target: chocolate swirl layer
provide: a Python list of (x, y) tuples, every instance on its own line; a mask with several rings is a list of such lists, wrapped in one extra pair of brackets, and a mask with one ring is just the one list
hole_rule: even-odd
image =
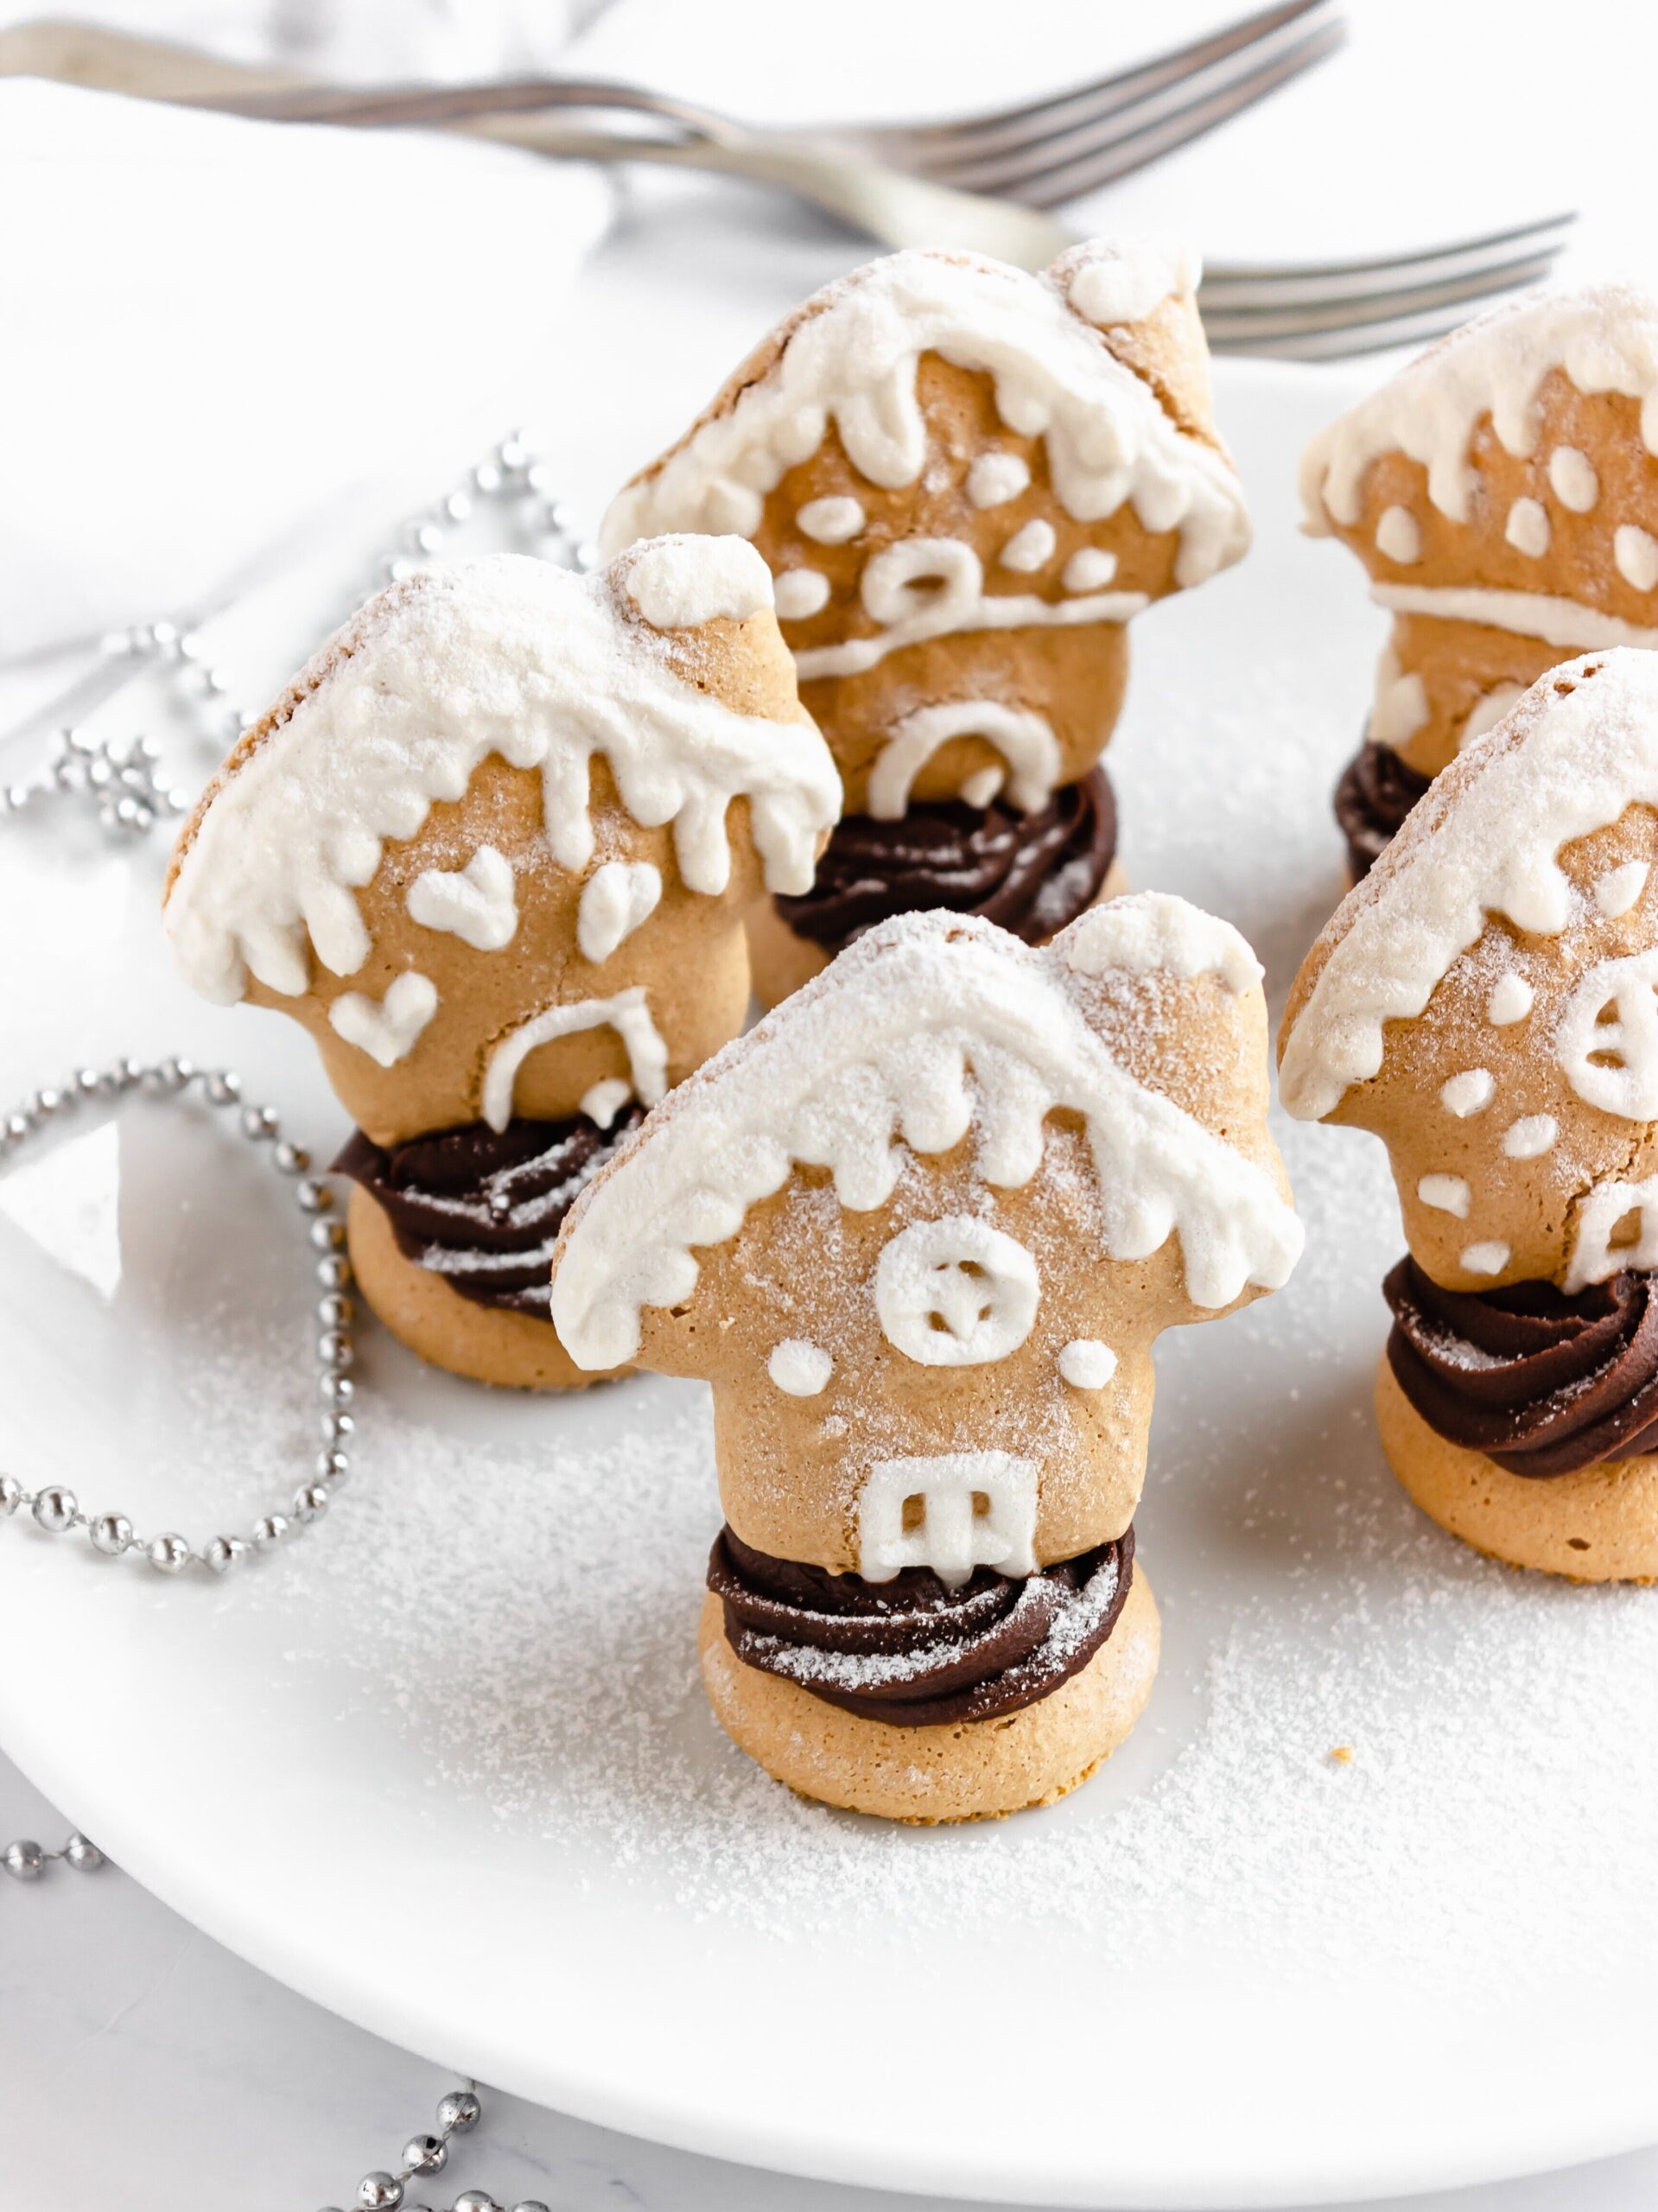
[(549, 1318), (552, 1250), (560, 1226), (581, 1190), (644, 1116), (635, 1104), (607, 1129), (584, 1115), (552, 1122), (514, 1119), (502, 1133), (479, 1122), (383, 1148), (356, 1130), (334, 1165), (364, 1187), (385, 1211), (403, 1255), (438, 1274), (458, 1294), (479, 1304)]
[(887, 821), (861, 815), (842, 817), (817, 865), (813, 890), (799, 896), (778, 895), (775, 906), (790, 928), (834, 954), (873, 925), (899, 913), (937, 908), (982, 916), (1032, 944), (1042, 943), (1086, 909), (1098, 893), (1115, 855), (1117, 827), (1115, 798), (1104, 768), (1098, 766), (1079, 782), (1058, 789), (1046, 806), (1027, 814), (997, 801), (982, 809), (961, 801), (912, 802), (903, 818)]
[(1366, 740), (1342, 775), (1332, 798), (1336, 817), (1347, 844), (1350, 868), (1355, 882), (1362, 879), (1388, 844), (1418, 800), (1428, 790), (1430, 780), (1407, 766), (1394, 748)]
[(928, 1568), (910, 1568), (880, 1584), (768, 1555), (746, 1547), (727, 1526), (715, 1541), (707, 1584), (723, 1604), (727, 1638), (740, 1658), (854, 1714), (900, 1726), (937, 1726), (990, 1719), (1036, 1703), (1083, 1669), (1109, 1639), (1128, 1596), (1133, 1573), (1134, 1533), (1026, 1578), (1012, 1579), (980, 1567), (961, 1588), (951, 1589)]
[(1572, 1296), (1545, 1282), (1528, 1282), (1477, 1294), (1441, 1289), (1407, 1256), (1393, 1268), (1382, 1287), (1394, 1319), (1387, 1349), (1390, 1367), (1407, 1400), (1427, 1423), (1451, 1443), (1484, 1453), (1509, 1472), (1543, 1478), (1658, 1449), (1658, 1277), (1629, 1270)]

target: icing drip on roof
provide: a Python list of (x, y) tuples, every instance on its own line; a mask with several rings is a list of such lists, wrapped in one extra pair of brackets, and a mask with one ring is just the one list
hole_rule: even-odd
[[(590, 1368), (617, 1363), (638, 1351), (641, 1307), (683, 1303), (698, 1279), (695, 1247), (723, 1243), (737, 1233), (749, 1208), (781, 1188), (796, 1163), (829, 1168), (841, 1204), (855, 1211), (874, 1210), (892, 1195), (907, 1146), (922, 1154), (946, 1152), (972, 1132), (978, 1172), (992, 1186), (1020, 1187), (1040, 1169), (1046, 1115), (1064, 1107), (1083, 1116), (1098, 1179), (1100, 1251), (1113, 1261), (1144, 1258), (1178, 1235), (1190, 1297), (1206, 1308), (1229, 1305), (1251, 1283), (1273, 1289), (1286, 1280), (1302, 1246), (1301, 1225), (1267, 1173), (1121, 1067), (1083, 1012), (1086, 984), (1066, 960), (1077, 931), (1089, 975), (1108, 966), (1097, 931), (1078, 922), (1047, 952), (1032, 951), (986, 923), (931, 912), (902, 917), (867, 933), (819, 977), (680, 1087), (571, 1219), (555, 1279), (552, 1316), (573, 1357)], [(1225, 969), (1235, 957), (1217, 938), (1202, 966)]]
[(1540, 436), (1537, 398), (1548, 373), (1558, 368), (1584, 394), (1621, 393), (1642, 403), (1642, 435), (1648, 450), (1658, 454), (1658, 299), (1637, 285), (1608, 283), (1564, 293), (1532, 294), (1462, 327), (1318, 433), (1305, 448), (1299, 472), (1307, 529), (1323, 534), (1333, 521), (1350, 528), (1361, 518), (1363, 479), (1373, 461), (1397, 451), (1425, 466), (1432, 504), (1456, 522), (1467, 521), (1474, 477), (1466, 456), (1479, 419), (1489, 413), (1502, 446), (1515, 456), (1530, 457)]
[(1488, 914), (1502, 914), (1523, 931), (1557, 936), (1572, 918), (1574, 893), (1557, 859), (1563, 846), (1615, 822), (1635, 803), (1658, 806), (1658, 655), (1628, 648), (1568, 663), (1540, 677), (1490, 734), (1445, 770), (1376, 866), (1337, 914), (1346, 922), (1283, 1045), (1279, 1089), (1285, 1107), (1299, 1119), (1318, 1120), (1335, 1110), (1349, 1088), (1377, 1074), (1382, 1064), (1385, 1022), (1419, 1016), (1456, 959), (1483, 936)]
[[(425, 573), (381, 594), (310, 664), (292, 708), (221, 780), (181, 861), (165, 908), (166, 929), (186, 979), (207, 998), (227, 1002), (243, 995), (249, 971), (270, 989), (293, 996), (308, 988), (308, 941), (324, 967), (342, 976), (356, 971), (371, 949), (355, 894), (378, 870), (384, 842), (416, 836), (434, 802), (460, 800), (477, 765), (490, 753), (543, 775), (547, 840), (559, 866), (579, 871), (594, 851), (588, 799), (592, 758), (607, 759), (626, 810), (642, 827), (673, 823), (679, 870), (690, 890), (716, 895), (729, 880), (728, 804), (744, 795), (770, 888), (800, 893), (810, 886), (816, 840), (840, 813), (840, 783), (826, 747), (812, 725), (741, 715), (677, 675), (668, 645), (622, 612), (606, 575), (578, 576), (527, 556), (495, 556)], [(714, 595), (729, 599), (733, 561), (716, 545)], [(678, 591), (687, 590), (682, 548), (672, 563)]]
[(1248, 531), (1240, 483), (1221, 454), (1176, 426), (1149, 385), (1111, 354), (1088, 317), (1093, 305), (1115, 320), (1191, 272), (1165, 249), (1120, 249), (1103, 242), (1066, 256), (1051, 276), (1032, 276), (993, 262), (909, 251), (867, 265), (809, 302), (775, 363), (646, 476), (617, 496), (600, 533), (607, 551), (660, 530), (753, 532), (760, 524), (765, 494), (820, 446), (833, 422), (854, 465), (868, 481), (891, 490), (913, 484), (921, 475), (929, 444), (916, 378), (924, 353), (993, 377), (999, 414), (1011, 430), (1045, 438), (1054, 493), (1079, 522), (1103, 520), (1128, 501), (1148, 531), (1180, 531), (1177, 581), (1194, 585), (1242, 555)]

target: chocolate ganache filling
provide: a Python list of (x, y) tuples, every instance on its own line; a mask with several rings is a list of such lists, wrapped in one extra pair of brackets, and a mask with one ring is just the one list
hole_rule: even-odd
[(386, 1213), (402, 1255), (437, 1274), (456, 1293), (479, 1304), (549, 1318), (552, 1250), (560, 1226), (580, 1191), (643, 1118), (643, 1109), (635, 1104), (607, 1129), (584, 1115), (554, 1122), (513, 1120), (499, 1133), (481, 1122), (383, 1148), (356, 1130), (334, 1165), (364, 1187)]
[(739, 1658), (857, 1715), (900, 1726), (936, 1726), (991, 1719), (1036, 1703), (1082, 1669), (1107, 1641), (1120, 1615), (1133, 1579), (1134, 1533), (1025, 1578), (1012, 1579), (982, 1567), (953, 1590), (928, 1568), (910, 1568), (880, 1584), (768, 1555), (746, 1546), (727, 1526), (714, 1544), (708, 1586), (723, 1603), (727, 1637)]
[(1334, 795), (1334, 812), (1346, 842), (1350, 869), (1355, 881), (1362, 879), (1393, 838), (1419, 799), (1428, 790), (1431, 781), (1409, 766), (1394, 749), (1367, 739), (1341, 776)]
[(1483, 1452), (1510, 1473), (1547, 1478), (1658, 1449), (1658, 1276), (1629, 1270), (1571, 1296), (1547, 1282), (1531, 1281), (1477, 1294), (1440, 1289), (1408, 1256), (1392, 1269), (1382, 1287), (1394, 1318), (1387, 1351), (1390, 1367), (1407, 1400), (1426, 1421), (1451, 1443)]
[(960, 800), (912, 803), (901, 819), (843, 817), (818, 863), (812, 891), (800, 896), (778, 895), (775, 903), (781, 918), (797, 933), (835, 953), (872, 925), (898, 914), (940, 907), (984, 917), (1032, 944), (1042, 943), (1084, 911), (1099, 891), (1115, 856), (1117, 829), (1115, 798), (1104, 768), (1098, 766), (1079, 782), (1058, 789), (1045, 807), (1026, 814), (999, 801), (981, 809)]

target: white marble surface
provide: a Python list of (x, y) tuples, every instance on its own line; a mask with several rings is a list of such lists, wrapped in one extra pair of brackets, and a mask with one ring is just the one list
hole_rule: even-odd
[[(261, 1976), (197, 1933), (116, 1870), (82, 1878), (59, 1868), (29, 1890), (0, 1880), (0, 2212), (297, 2211), (351, 2202), (359, 2175), (395, 2157), (451, 2081)], [(569, 493), (592, 515), (624, 467), (656, 450), (772, 315), (855, 252), (825, 229), (717, 187), (664, 188), (653, 180), (632, 192), (624, 226), (581, 283), (562, 346), (526, 409), (550, 423)], [(1183, 221), (1223, 183), (1229, 250), (1254, 198), (1266, 222), (1288, 197), (1305, 211), (1296, 118), (1363, 118), (1344, 192), (1315, 195), (1325, 229), (1338, 200), (1369, 234), (1398, 200), (1400, 239), (1462, 222), (1477, 164), (1471, 140), (1418, 126), (1471, 65), (1476, 12), (1363, 5), (1355, 50), (1326, 75), (1131, 189), (1132, 219)], [(432, 2202), (478, 2184), (505, 2203), (529, 2194), (568, 2212), (634, 2205), (664, 2212), (890, 2212), (906, 2201), (727, 2166), (626, 2139), (486, 2092), (486, 2120)], [(1623, 67), (1598, 74), (1589, 141), (1568, 115), (1525, 132), (1497, 127), (1502, 112), (1532, 114), (1533, 79), (1552, 50), (1564, 63), (1556, 16), (1515, 5), (1479, 53), (1483, 108), (1499, 146), (1523, 140), (1526, 212), (1589, 192), (1604, 213), (1593, 241), (1613, 253), (1621, 216), (1637, 202), (1635, 92), (1652, 77), (1625, 46)], [(1413, 2201), (1432, 2212), (1638, 2212), (1658, 2202), (1658, 2151), (1565, 2174)], [(0, 1757), (0, 1841), (22, 1834), (59, 1843), (65, 1823)], [(1576, 11), (1590, 43), (1627, 40), (1630, 18), (1610, 1)], [(432, 1897), (425, 1942), (441, 1947), (468, 1909), (461, 1890)], [(41, 1079), (0, 1027), (0, 1097)], [(327, 1832), (290, 1876), (295, 1900), (328, 1878)], [(648, 1999), (648, 1961), (618, 1961)], [(17, 949), (0, 947), (0, 1004)], [(41, 1694), (51, 1696), (51, 1653), (41, 1653)], [(0, 706), (27, 695), (16, 682), (0, 684)], [(276, 670), (238, 671), (256, 691)], [(1286, 250), (1277, 219), (1261, 250)], [(580, 1999), (549, 1986), (549, 2008)], [(1089, 66), (1073, 45), (1067, 67)]]

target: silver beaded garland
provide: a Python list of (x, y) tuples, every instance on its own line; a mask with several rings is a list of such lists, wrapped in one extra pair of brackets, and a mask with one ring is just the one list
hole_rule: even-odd
[(236, 1125), (245, 1141), (264, 1150), (276, 1173), (295, 1182), (296, 1207), (306, 1218), (308, 1241), (327, 1255), (316, 1264), (320, 1293), (314, 1307), (320, 1388), (327, 1407), (321, 1420), (321, 1449), (308, 1478), (294, 1491), (289, 1512), (274, 1511), (261, 1518), (248, 1536), (218, 1535), (199, 1548), (175, 1530), (144, 1537), (124, 1513), (84, 1511), (73, 1490), (60, 1483), (48, 1483), (31, 1491), (10, 1473), (0, 1473), (0, 1522), (26, 1509), (36, 1527), (53, 1536), (84, 1530), (92, 1549), (105, 1557), (137, 1556), (162, 1575), (175, 1576), (196, 1567), (220, 1576), (256, 1552), (273, 1550), (326, 1514), (335, 1491), (349, 1479), (353, 1384), (345, 1370), (354, 1362), (350, 1267), (341, 1224), (330, 1217), (334, 1195), (326, 1180), (309, 1174), (310, 1156), (303, 1147), (281, 1139), (279, 1114), (270, 1106), (242, 1103), (241, 1081), (231, 1070), (201, 1071), (180, 1056), (151, 1062), (122, 1057), (104, 1070), (79, 1069), (62, 1086), (44, 1086), (0, 1122), (0, 1173), (43, 1127), (86, 1102), (116, 1102), (134, 1091), (159, 1101), (199, 1097), (212, 1108), (237, 1109)]
[[(397, 2171), (378, 2168), (362, 2177), (352, 2202), (355, 2212), (432, 2212), (429, 2205), (409, 2201), (406, 2186), (415, 2178), (439, 2174), (448, 2165), (454, 2136), (468, 2133), (477, 2126), (482, 2110), (474, 2082), (448, 2094), (439, 2102), (436, 2131), (413, 2135), (404, 2145)], [(520, 2199), (508, 2208), (485, 2189), (471, 2188), (461, 2191), (448, 2202), (448, 2212), (549, 2212), (542, 2200)], [(340, 2212), (337, 2206), (322, 2207), (321, 2212)]]
[[(453, 531), (470, 522), (480, 499), (510, 513), (524, 550), (584, 572), (597, 564), (596, 549), (576, 537), (571, 509), (551, 495), (549, 472), (522, 431), (503, 439), (450, 493), (405, 522), (391, 550), (375, 564), (374, 585), (402, 581), (441, 555)], [(63, 797), (91, 809), (105, 835), (118, 843), (141, 842), (161, 823), (184, 814), (193, 802), (190, 792), (167, 784), (155, 741), (147, 735), (103, 739), (77, 727), (57, 731), (45, 762), (29, 780), (0, 785), (0, 819), (29, 815), (47, 801)], [(106, 675), (101, 688), (105, 701), (141, 675), (162, 675), (199, 720), (203, 742), (217, 755), (236, 741), (255, 719), (230, 700), (226, 677), (205, 659), (199, 641), (187, 627), (164, 619), (112, 632), (102, 641)]]

